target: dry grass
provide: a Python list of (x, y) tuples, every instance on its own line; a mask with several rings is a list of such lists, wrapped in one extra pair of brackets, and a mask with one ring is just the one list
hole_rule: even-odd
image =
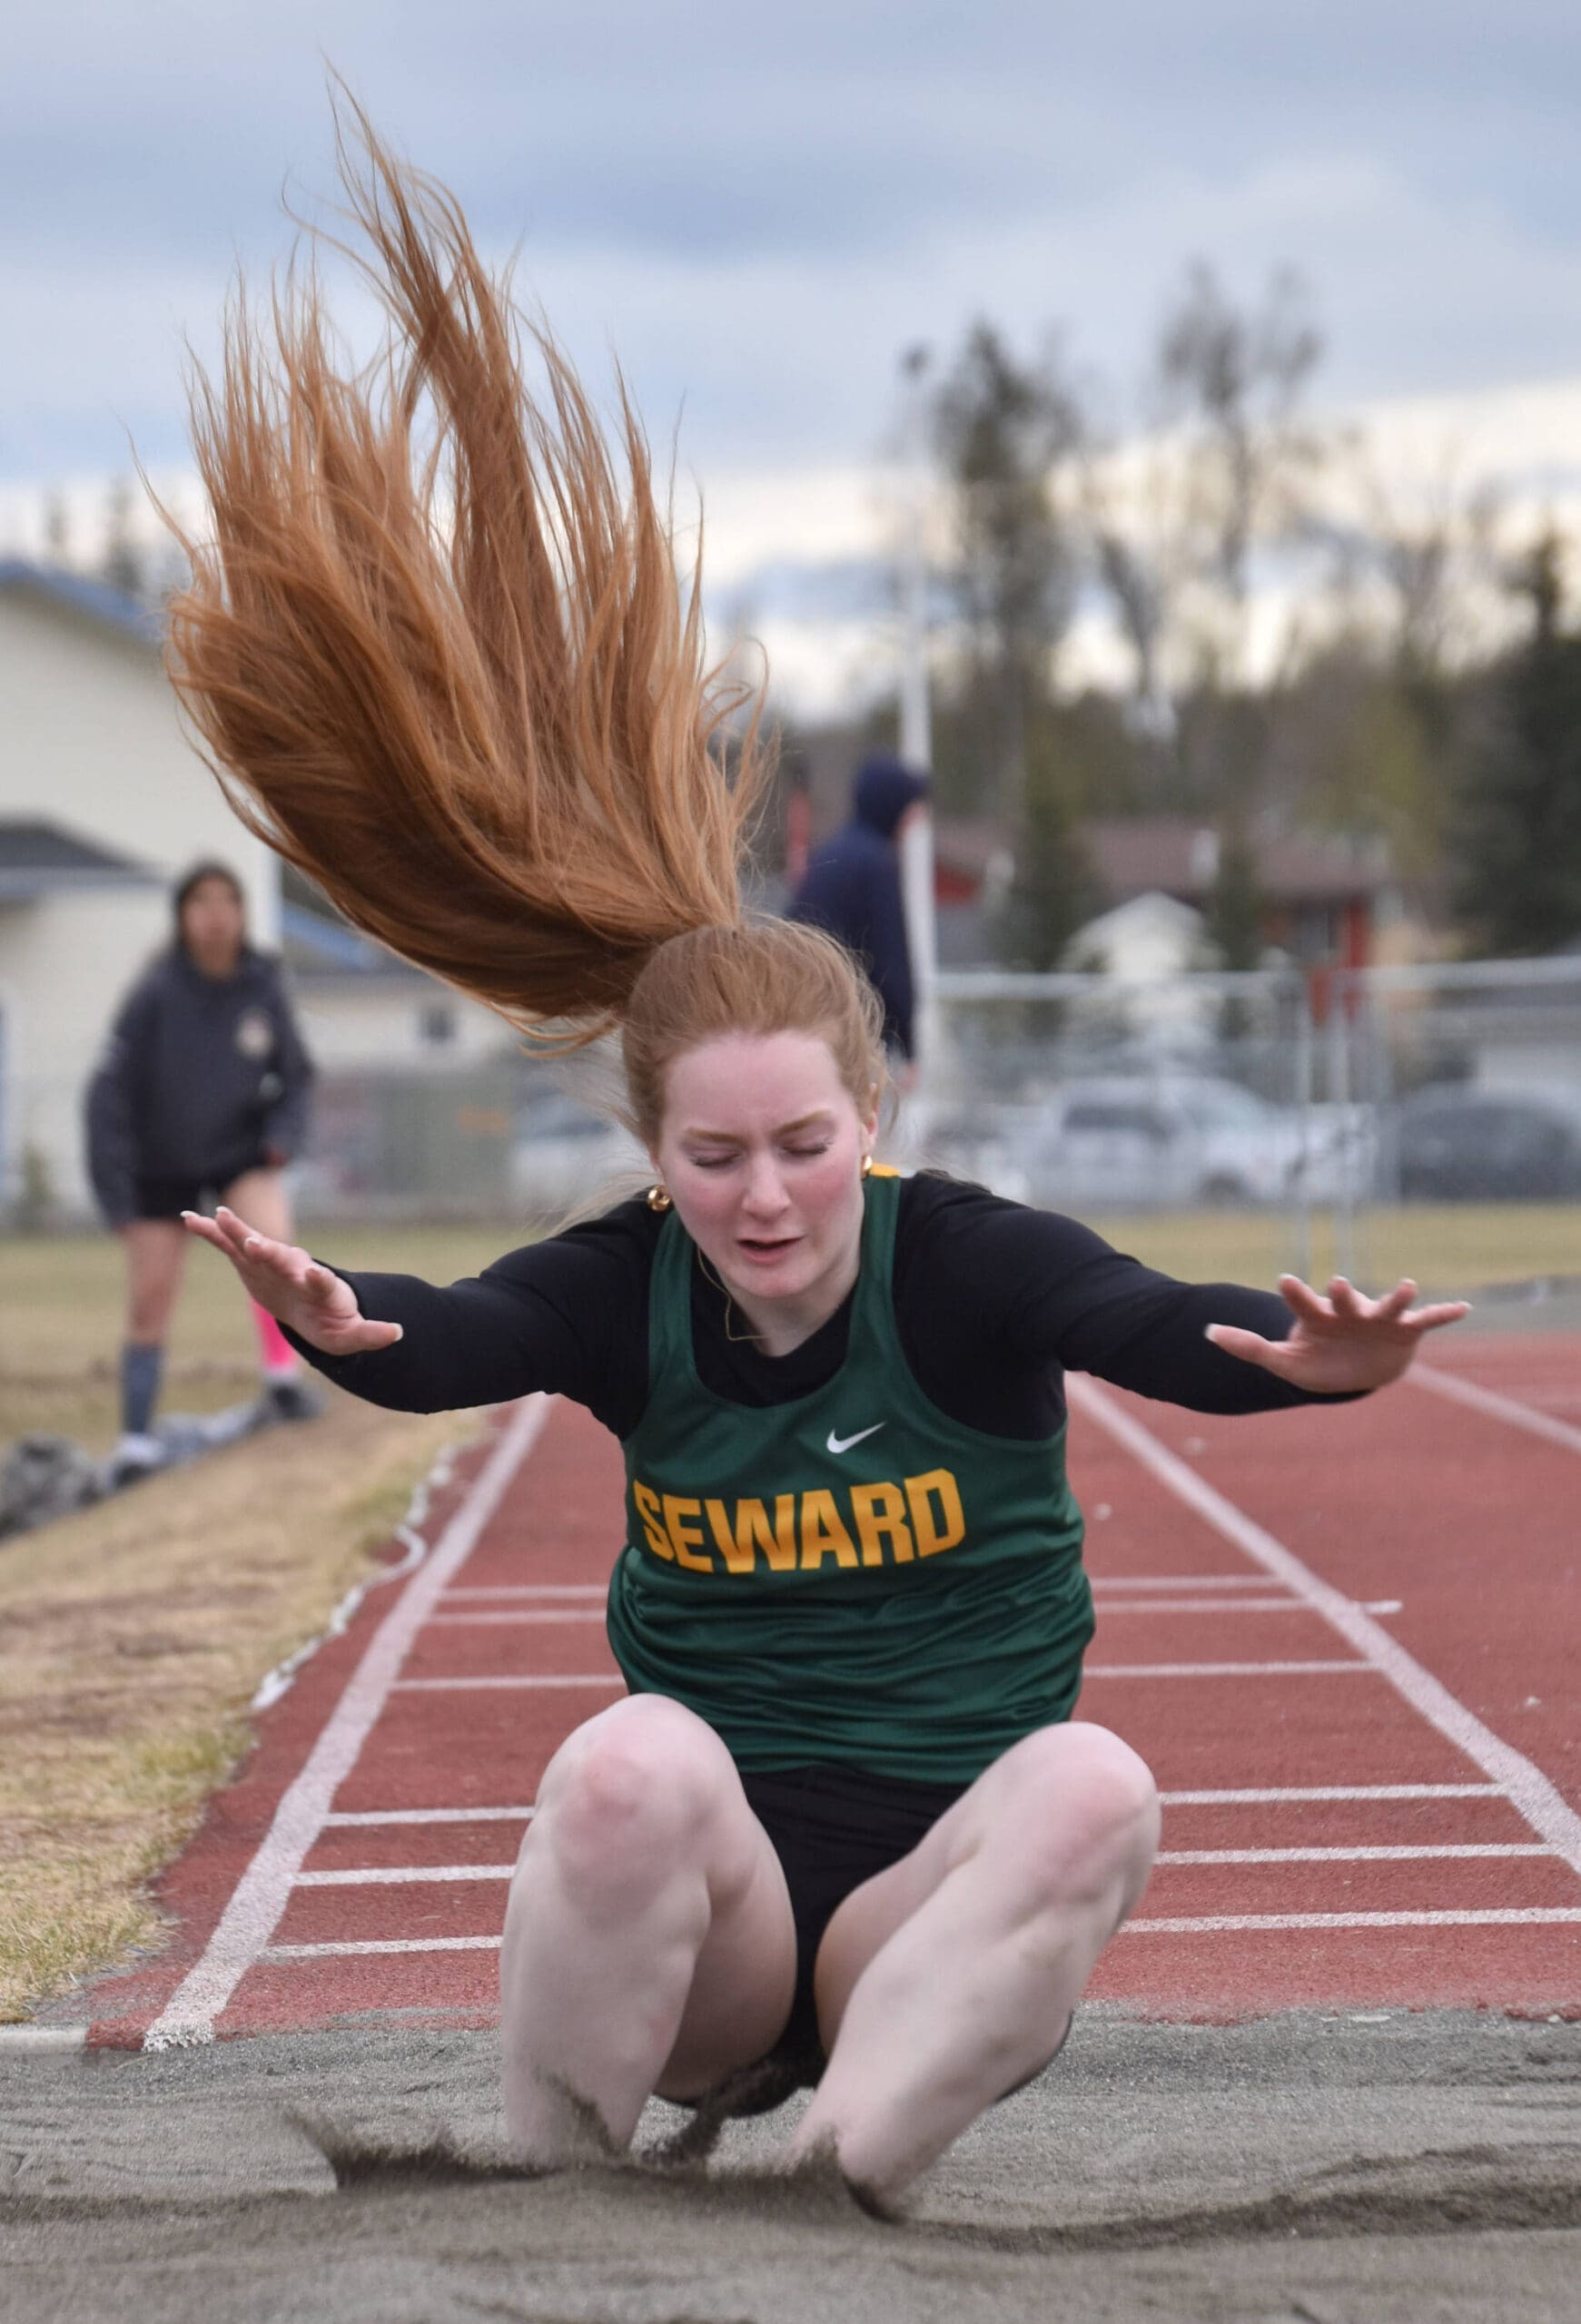
[[(231, 1772), (248, 1742), (247, 1706), (262, 1675), (319, 1630), (345, 1589), (369, 1571), (369, 1551), (387, 1539), (440, 1447), (472, 1426), (464, 1419), (389, 1414), (336, 1394), (324, 1421), (270, 1433), (36, 1533), (0, 1544), (0, 2018), (15, 2018), (74, 1979), (162, 1939), (162, 1925), (143, 1886), (193, 1830), (209, 1792)], [(7, 1367), (0, 1375), (0, 1443), (30, 1429), (64, 1430), (100, 1449), (113, 1438), (121, 1256), (113, 1243), (55, 1239), (0, 1241), (0, 1311), (5, 1315)], [(203, 1410), (249, 1394), (254, 1375), (251, 1322), (226, 1271), (196, 1252), (172, 1352), (170, 1403)], [(344, 1238), (349, 1264), (414, 1264), (442, 1275), (472, 1268), (501, 1247), (499, 1237), (449, 1235), (437, 1251), (422, 1236)]]
[[(1348, 1254), (1329, 1217), (1317, 1218), (1309, 1256), (1309, 1274), (1319, 1281), (1343, 1264), (1363, 1283), (1378, 1289), (1408, 1274), (1434, 1295), (1474, 1295), (1487, 1285), (1581, 1274), (1581, 1205), (1536, 1204), (1416, 1205), (1369, 1211), (1359, 1217)], [(1274, 1213), (1226, 1210), (1183, 1214), (1147, 1213), (1092, 1216), (1090, 1223), (1118, 1246), (1182, 1279), (1271, 1285), (1279, 1273), (1302, 1262), (1291, 1222)]]
[(390, 1415), (338, 1395), (321, 1423), (268, 1433), (0, 1548), (0, 2018), (15, 2016), (86, 1972), (160, 1938), (160, 1922), (142, 1886), (192, 1831), (209, 1792), (231, 1772), (247, 1742), (246, 1708), (262, 1675), (321, 1628), (345, 1589), (370, 1571), (368, 1554), (398, 1523), (412, 1485), (464, 1424), (452, 1417)]

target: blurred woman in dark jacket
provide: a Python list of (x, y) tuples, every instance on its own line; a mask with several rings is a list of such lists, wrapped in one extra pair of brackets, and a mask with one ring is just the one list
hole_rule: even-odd
[[(159, 1465), (163, 1453), (153, 1429), (168, 1325), (183, 1275), (187, 1241), (180, 1216), (218, 1196), (259, 1231), (275, 1238), (289, 1234), (291, 1221), (281, 1173), (304, 1137), (312, 1067), (291, 1015), (277, 964), (247, 942), (243, 891), (235, 872), (218, 861), (194, 864), (173, 890), (174, 940), (149, 967), (124, 1000), (86, 1097), (89, 1171), (101, 1208), (125, 1245), (129, 1281), (128, 1320), (120, 1368), (122, 1434), (111, 1464), (118, 1483)], [(299, 1381), (297, 1358), (272, 1317), (254, 1305), (269, 1417), (309, 1418), (319, 1402)]]
[(893, 1059), (909, 1063), (914, 1056), (914, 982), (903, 901), (898, 841), (909, 812), (927, 798), (927, 778), (887, 753), (874, 753), (864, 762), (854, 785), (850, 821), (812, 852), (804, 878), (787, 910), (787, 918), (816, 926), (837, 938), (862, 963), (883, 1002), (884, 1039)]

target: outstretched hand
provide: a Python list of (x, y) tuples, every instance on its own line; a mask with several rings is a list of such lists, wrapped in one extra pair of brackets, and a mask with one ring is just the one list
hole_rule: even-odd
[(342, 1356), (386, 1347), (401, 1339), (399, 1324), (364, 1319), (351, 1286), (303, 1250), (258, 1234), (229, 1208), (220, 1205), (212, 1220), (191, 1211), (181, 1214), (186, 1229), (226, 1256), (251, 1297), (310, 1345), (325, 1354)]
[(1296, 1317), (1295, 1328), (1285, 1341), (1271, 1341), (1249, 1329), (1217, 1324), (1207, 1325), (1206, 1336), (1227, 1354), (1267, 1370), (1304, 1391), (1337, 1394), (1371, 1390), (1396, 1379), (1408, 1368), (1424, 1334), (1461, 1319), (1469, 1305), (1462, 1300), (1413, 1307), (1418, 1286), (1407, 1279), (1377, 1300), (1369, 1299), (1342, 1276), (1333, 1278), (1325, 1297), (1295, 1275), (1280, 1276), (1280, 1292)]

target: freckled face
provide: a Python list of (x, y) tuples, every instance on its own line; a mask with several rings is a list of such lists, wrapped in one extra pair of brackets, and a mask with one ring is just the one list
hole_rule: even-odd
[(812, 1034), (724, 1036), (682, 1054), (667, 1070), (664, 1119), (654, 1157), (688, 1235), (748, 1312), (804, 1311), (826, 1302), (831, 1314), (855, 1281), (863, 1213), (861, 1163), (876, 1130), (875, 1116), (864, 1118), (845, 1086), (826, 1042)]

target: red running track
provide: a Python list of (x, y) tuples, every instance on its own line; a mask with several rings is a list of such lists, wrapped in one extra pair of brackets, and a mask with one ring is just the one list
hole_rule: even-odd
[[(1581, 1476), (1581, 1369), (1574, 1339), (1461, 1340), (1423, 1376), (1359, 1406), (1234, 1421), (1206, 1419), (1072, 1381), (1072, 1473), (1085, 1510), (1099, 1620), (1081, 1712), (1120, 1731), (1150, 1759), (1166, 1799), (1163, 1849), (1143, 1904), (1102, 1959), (1091, 1991), (1151, 2016), (1234, 2018), (1287, 2007), (1476, 2006), (1581, 2014), (1581, 1729), (1573, 1661)], [(492, 2017), (506, 1882), (544, 1765), (568, 1728), (620, 1691), (602, 1629), (601, 1595), (619, 1532), (619, 1454), (584, 1413), (535, 1400), (500, 1413), (436, 1497), (425, 1561), (366, 1598), (349, 1629), (313, 1656), (261, 1724), (259, 1746), (161, 1887), (177, 1932), (168, 1953), (95, 1989), (95, 2042), (154, 2046), (379, 2012), (473, 2023)]]

